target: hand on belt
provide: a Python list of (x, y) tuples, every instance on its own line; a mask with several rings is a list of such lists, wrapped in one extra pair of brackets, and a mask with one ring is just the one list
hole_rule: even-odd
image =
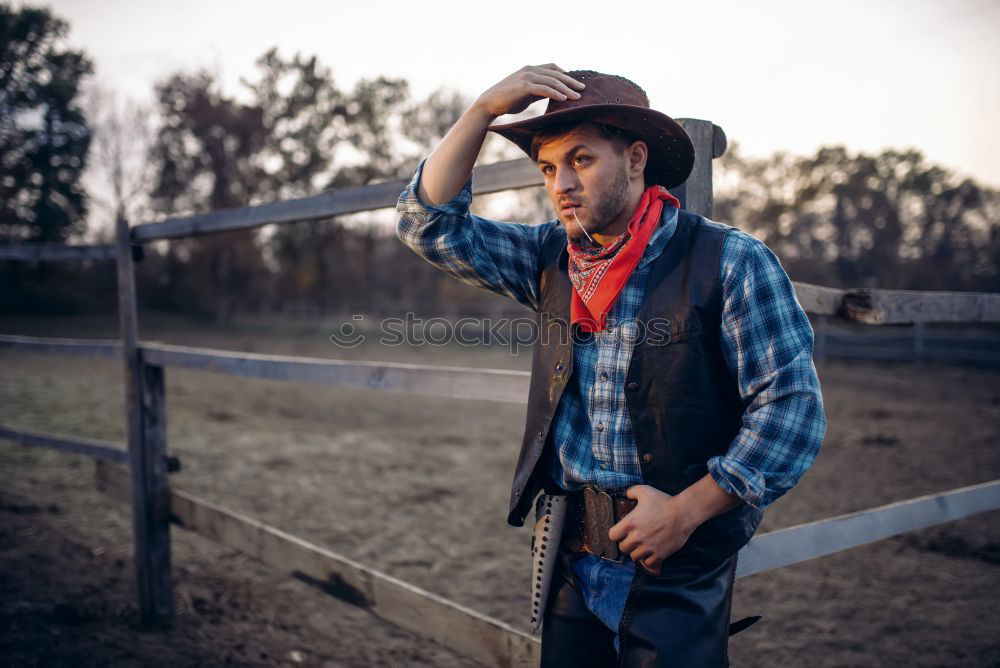
[[(611, 495), (588, 485), (582, 491), (569, 493), (567, 497), (568, 505), (563, 529), (561, 547), (571, 552), (585, 552), (619, 563), (624, 562), (628, 556), (620, 550), (618, 543), (608, 537), (609, 530), (635, 508), (637, 501), (618, 495)], [(728, 636), (740, 632), (761, 619), (761, 615), (753, 615), (729, 624)], [(732, 564), (729, 570), (731, 592), (739, 554), (732, 556)], [(636, 564), (649, 574), (656, 575), (660, 574), (649, 570), (640, 559)]]
[(564, 532), (563, 544), (570, 552), (585, 552), (619, 563), (624, 562), (627, 555), (620, 550), (618, 543), (608, 537), (609, 530), (636, 507), (637, 502), (622, 495), (613, 496), (592, 486), (588, 486), (579, 492), (574, 492), (569, 495), (569, 505)]

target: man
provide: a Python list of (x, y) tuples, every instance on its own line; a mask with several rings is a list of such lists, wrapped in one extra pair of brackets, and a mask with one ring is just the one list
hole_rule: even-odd
[[(665, 114), (652, 110), (643, 90), (626, 78), (589, 71), (567, 72), (551, 64), (522, 68), (481, 94), (419, 167), (399, 201), (398, 237), (423, 257), (463, 281), (508, 296), (537, 311), (541, 336), (536, 342), (524, 440), (513, 483), (509, 522), (520, 526), (539, 491), (539, 553), (559, 547), (552, 589), (535, 588), (535, 613), (543, 615), (542, 666), (727, 666), (730, 607), (737, 552), (755, 532), (765, 507), (794, 486), (816, 456), (825, 431), (821, 392), (812, 359), (813, 331), (777, 258), (763, 243), (736, 229), (681, 210), (667, 190), (685, 182), (693, 166), (693, 146), (683, 129)], [(537, 163), (559, 219), (538, 225), (497, 222), (470, 214), (471, 171), (488, 130), (514, 141)], [(500, 115), (519, 112), (541, 97), (550, 99), (544, 115), (516, 123), (491, 125)], [(547, 573), (541, 569), (531, 577), (541, 584)], [(555, 510), (561, 504), (568, 512), (560, 522)]]

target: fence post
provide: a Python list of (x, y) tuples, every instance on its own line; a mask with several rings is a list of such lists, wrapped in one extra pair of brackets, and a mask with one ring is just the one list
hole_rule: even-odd
[(670, 191), (681, 201), (681, 207), (688, 211), (710, 218), (712, 214), (713, 195), (712, 160), (723, 155), (728, 144), (724, 131), (710, 121), (682, 118), (677, 121), (687, 132), (695, 147), (695, 161), (691, 174), (685, 183)]
[(171, 579), (169, 518), (169, 486), (165, 453), (164, 389), (162, 368), (143, 364), (139, 354), (138, 341), (137, 306), (130, 230), (126, 219), (120, 214), (116, 219), (118, 301), (123, 362), (127, 436), (132, 489), (134, 557), (140, 624), (147, 627), (161, 625), (170, 620), (173, 612), (173, 597)]

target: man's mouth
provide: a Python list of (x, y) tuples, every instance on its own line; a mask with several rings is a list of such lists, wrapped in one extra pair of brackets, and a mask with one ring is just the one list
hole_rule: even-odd
[(564, 214), (568, 215), (572, 215), (575, 209), (581, 206), (577, 203), (565, 203), (561, 205), (561, 210)]

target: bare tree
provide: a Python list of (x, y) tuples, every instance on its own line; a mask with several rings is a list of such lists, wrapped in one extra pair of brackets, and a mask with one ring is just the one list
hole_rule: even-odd
[(114, 90), (95, 83), (85, 90), (84, 108), (93, 130), (93, 136), (87, 170), (83, 176), (90, 201), (101, 211), (100, 221), (93, 221), (90, 229), (96, 240), (108, 241), (114, 238), (114, 219), (120, 215), (135, 223), (151, 216), (148, 194), (153, 185), (153, 174), (150, 150), (152, 143), (151, 110), (131, 100), (122, 101)]

